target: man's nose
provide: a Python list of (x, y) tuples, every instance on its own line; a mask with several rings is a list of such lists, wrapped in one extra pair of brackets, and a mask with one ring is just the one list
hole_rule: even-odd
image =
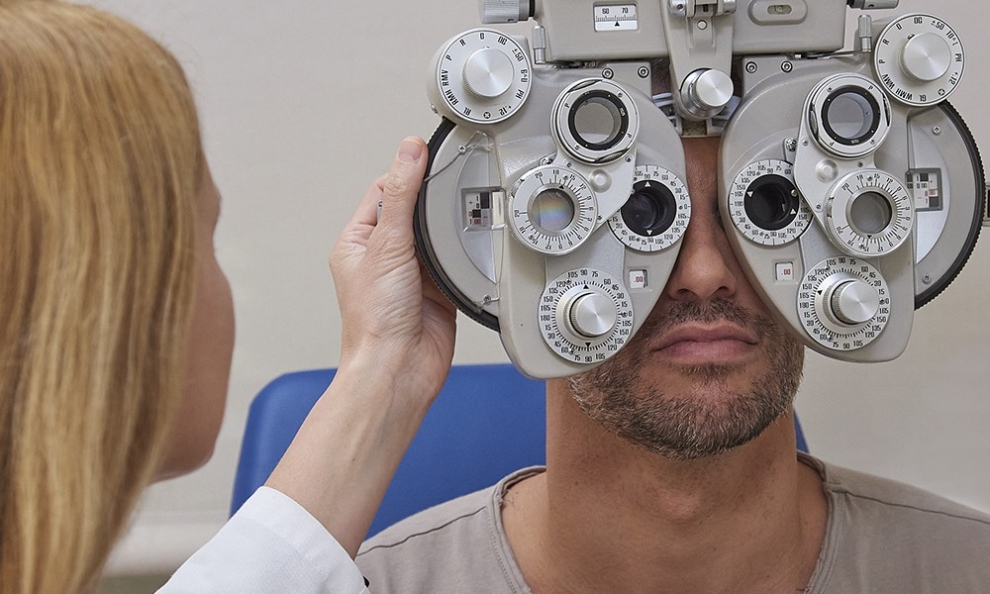
[(694, 209), (691, 222), (685, 234), (675, 267), (667, 283), (666, 294), (673, 299), (704, 302), (717, 297), (726, 298), (735, 294), (737, 283), (738, 267), (733, 265), (735, 261), (725, 233), (716, 217), (710, 213), (710, 205), (704, 205), (709, 208)]

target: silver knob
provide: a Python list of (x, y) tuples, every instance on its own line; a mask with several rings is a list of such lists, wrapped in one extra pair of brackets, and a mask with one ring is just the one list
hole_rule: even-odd
[(692, 98), (701, 106), (707, 109), (720, 109), (726, 106), (732, 97), (733, 84), (729, 75), (719, 70), (709, 69), (699, 75), (691, 88)]
[(862, 280), (855, 279), (843, 281), (835, 287), (829, 300), (829, 305), (832, 312), (839, 321), (851, 325), (859, 325), (870, 321), (877, 314), (880, 304), (879, 293), (871, 286)]
[(734, 87), (730, 76), (721, 70), (713, 69), (697, 69), (686, 76), (681, 86), (681, 101), (685, 110), (691, 115), (697, 118), (703, 119), (711, 117), (719, 113), (731, 100)]
[(499, 96), (509, 89), (512, 84), (514, 76), (514, 69), (510, 59), (505, 53), (491, 48), (485, 48), (477, 51), (467, 59), (463, 68), (463, 78), (465, 86), (468, 90), (477, 96), (487, 98), (494, 98)]
[(527, 0), (482, 0), (481, 5), (481, 23), (489, 24), (514, 23), (528, 20), (531, 17), (530, 10), (531, 1)]
[(948, 70), (951, 64), (952, 52), (943, 38), (931, 32), (916, 35), (906, 42), (900, 57), (901, 67), (906, 74), (919, 81), (928, 82), (941, 78)]
[(588, 338), (597, 338), (605, 335), (612, 330), (617, 320), (617, 311), (612, 299), (605, 295), (594, 291), (590, 291), (577, 295), (571, 302), (567, 318), (572, 330), (578, 335)]

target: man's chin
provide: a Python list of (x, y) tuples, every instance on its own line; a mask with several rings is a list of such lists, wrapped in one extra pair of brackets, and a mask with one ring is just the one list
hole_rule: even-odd
[(603, 386), (600, 376), (588, 384), (579, 381), (573, 395), (586, 414), (608, 431), (639, 447), (673, 460), (695, 460), (718, 456), (753, 440), (790, 409), (794, 394), (782, 386), (770, 391), (734, 366), (709, 364), (688, 369), (642, 368), (618, 381)]
[(745, 363), (703, 363), (701, 364), (667, 364), (644, 367), (637, 371), (634, 385), (645, 394), (652, 390), (660, 390), (670, 398), (682, 398), (688, 400), (715, 401), (723, 401), (731, 398), (733, 394), (750, 390), (752, 386), (752, 379)]
[[(724, 392), (698, 395), (708, 406), (697, 407), (699, 400), (694, 401), (694, 406), (686, 405), (674, 423), (661, 423), (651, 427), (647, 424), (634, 428), (629, 426), (619, 430), (619, 436), (662, 457), (677, 461), (688, 461), (715, 458), (751, 442), (762, 434), (786, 413), (787, 408), (778, 414), (767, 414), (767, 410), (757, 412), (753, 409), (742, 411), (734, 409), (729, 402), (719, 401), (726, 398)], [(691, 408), (695, 414), (692, 419)]]

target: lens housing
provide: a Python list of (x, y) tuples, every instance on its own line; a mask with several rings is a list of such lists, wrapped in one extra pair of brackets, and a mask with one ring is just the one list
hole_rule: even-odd
[(677, 243), (685, 232), (691, 216), (691, 207), (686, 185), (679, 177), (667, 169), (653, 165), (641, 165), (636, 168), (632, 190), (626, 203), (609, 220), (609, 226), (617, 239), (632, 250), (649, 253), (666, 249)]
[(603, 90), (593, 90), (580, 95), (568, 111), (568, 129), (571, 135), (581, 146), (594, 151), (610, 151), (624, 138), (629, 126), (628, 112), (622, 101), (613, 93)]
[(629, 199), (621, 209), (622, 220), (630, 231), (641, 236), (652, 236), (664, 233), (673, 223), (676, 217), (676, 203), (674, 195), (669, 188), (665, 185), (641, 181), (635, 184)]
[(552, 112), (555, 135), (559, 144), (573, 157), (583, 162), (593, 164), (604, 164), (621, 158), (635, 143), (639, 128), (639, 114), (635, 103), (624, 88), (617, 83), (604, 79), (583, 79), (570, 85), (557, 97)]
[(594, 229), (598, 214), (597, 197), (582, 174), (568, 167), (555, 165), (545, 165), (534, 168), (524, 175), (509, 202), (508, 220), (514, 236), (529, 249), (546, 254), (566, 254), (578, 248), (590, 235)]
[(737, 229), (747, 238), (757, 244), (768, 246), (778, 246), (788, 244), (801, 236), (812, 222), (813, 215), (809, 206), (798, 191), (793, 179), (793, 166), (788, 162), (776, 159), (767, 159), (750, 163), (738, 173), (729, 189), (727, 206), (730, 218)]
[(883, 91), (876, 82), (862, 75), (845, 73), (831, 76), (821, 81), (810, 94), (807, 109), (807, 116), (810, 129), (814, 138), (823, 149), (837, 156), (845, 158), (856, 158), (874, 151), (882, 144), (890, 129), (890, 104)]
[(745, 211), (750, 220), (762, 229), (770, 231), (778, 231), (785, 228), (792, 223), (797, 216), (801, 205), (801, 199), (792, 181), (782, 176), (774, 174), (768, 174), (756, 178), (747, 188), (745, 200)]
[(865, 168), (850, 173), (836, 181), (826, 197), (825, 206), (825, 224), (826, 231), (834, 246), (846, 254), (858, 257), (870, 257), (881, 256), (892, 252), (904, 244), (913, 232), (915, 217), (914, 203), (901, 182), (894, 175), (882, 170)]
[(879, 128), (881, 119), (881, 109), (874, 97), (859, 86), (845, 86), (834, 91), (827, 96), (822, 103), (821, 122), (827, 134), (837, 142), (847, 146), (859, 145), (873, 137)]

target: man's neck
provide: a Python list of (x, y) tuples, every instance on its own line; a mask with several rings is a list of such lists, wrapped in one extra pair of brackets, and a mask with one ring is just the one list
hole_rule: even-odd
[(827, 506), (817, 473), (796, 461), (793, 425), (788, 415), (753, 441), (717, 458), (681, 462), (661, 457), (602, 430), (579, 409), (562, 386), (550, 384), (548, 399), (547, 472), (515, 485), (503, 503), (503, 521), (512, 550), (529, 585), (536, 594), (618, 591), (634, 594), (638, 592), (695, 593), (793, 592), (805, 586), (812, 575), (823, 538)]

